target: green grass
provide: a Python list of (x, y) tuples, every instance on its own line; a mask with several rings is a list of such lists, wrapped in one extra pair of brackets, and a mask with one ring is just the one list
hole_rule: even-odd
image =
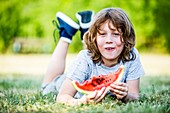
[(52, 95), (54, 94), (49, 94), (44, 96), (41, 94), (40, 89), (42, 79), (41, 78), (35, 79), (35, 77), (25, 77), (17, 75), (10, 75), (12, 76), (4, 75), (0, 75), (0, 113), (13, 112), (11, 113), (20, 112), (52, 112), (63, 113), (67, 112), (72, 113), (82, 113), (80, 112), (87, 113), (133, 113), (170, 113), (170, 76), (144, 76), (141, 80), (140, 100), (135, 102), (123, 103), (115, 98), (107, 97), (105, 99), (102, 103), (97, 104), (74, 106), (68, 106), (61, 104), (56, 103), (55, 100), (56, 96)]

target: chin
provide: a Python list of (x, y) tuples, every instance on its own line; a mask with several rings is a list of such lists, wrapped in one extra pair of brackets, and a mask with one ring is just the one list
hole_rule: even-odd
[(107, 57), (106, 55), (105, 59), (110, 60), (115, 60), (117, 58), (115, 57)]

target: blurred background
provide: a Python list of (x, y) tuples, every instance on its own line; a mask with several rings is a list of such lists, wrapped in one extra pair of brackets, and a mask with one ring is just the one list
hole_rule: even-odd
[[(17, 0), (0, 0), (0, 74), (6, 74), (10, 73), (17, 74), (23, 74), (42, 75), (44, 74), (49, 61), (51, 55), (56, 45), (53, 38), (53, 30), (57, 27), (52, 24), (52, 20), (56, 20), (56, 13), (60, 11), (71, 17), (75, 21), (77, 21), (75, 15), (78, 11), (88, 10), (92, 10), (95, 12), (107, 7), (119, 7), (123, 9), (128, 15), (135, 29), (136, 35), (136, 47), (141, 54), (141, 59), (147, 74), (153, 75), (162, 73), (166, 74), (170, 74), (168, 67), (170, 67), (170, 31), (170, 1), (168, 0), (104, 0), (106, 1), (100, 0), (23, 0), (25, 1)], [(74, 59), (76, 54), (82, 49), (82, 44), (80, 38), (80, 32), (77, 32), (69, 49), (69, 53), (67, 63), (69, 64), (73, 58)]]

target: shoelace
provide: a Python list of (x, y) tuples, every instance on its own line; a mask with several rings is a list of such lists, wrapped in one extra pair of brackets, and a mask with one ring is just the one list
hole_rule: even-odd
[(57, 44), (56, 39), (55, 33), (58, 29), (59, 32), (59, 26), (56, 20), (53, 20), (52, 22), (55, 27), (56, 25), (56, 27), (53, 32), (53, 36), (55, 44)]

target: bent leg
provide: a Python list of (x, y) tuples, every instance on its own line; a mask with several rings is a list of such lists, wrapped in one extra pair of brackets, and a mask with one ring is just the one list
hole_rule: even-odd
[(69, 45), (70, 44), (62, 40), (59, 40), (58, 44), (55, 49), (50, 60), (49, 65), (46, 72), (44, 80), (44, 83), (48, 83), (50, 82), (56, 77), (63, 74), (65, 69), (65, 65), (66, 57)]
[(68, 50), (69, 44), (71, 43), (72, 39), (72, 38), (79, 28), (79, 25), (70, 18), (64, 14), (60, 12), (59, 11), (56, 15), (59, 24), (60, 25), (56, 27), (60, 30), (59, 31), (60, 39), (53, 53), (48, 66), (47, 70), (45, 74), (44, 80), (42, 86), (42, 90), (43, 94), (46, 94), (50, 92), (56, 92), (56, 84), (55, 84), (59, 77), (59, 76), (63, 74), (65, 70), (65, 65), (66, 57)]

